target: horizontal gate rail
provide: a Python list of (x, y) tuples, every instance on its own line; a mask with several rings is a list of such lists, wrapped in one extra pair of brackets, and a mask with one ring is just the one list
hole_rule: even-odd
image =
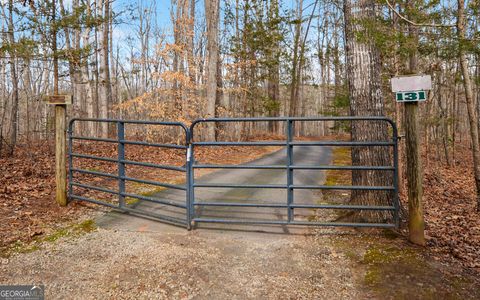
[(286, 166), (282, 165), (194, 165), (193, 168), (196, 169), (286, 169)]
[(395, 187), (391, 186), (343, 186), (337, 185), (333, 186), (327, 185), (290, 185), (289, 188), (296, 189), (318, 189), (339, 190), (371, 190), (380, 191), (395, 190)]
[(333, 142), (335, 141), (329, 142), (291, 142), (288, 144), (284, 142), (278, 142), (274, 141), (268, 142), (255, 141), (249, 142), (216, 142), (215, 143), (209, 142), (195, 142), (194, 144), (198, 146), (283, 146), (287, 145), (298, 146), (354, 146), (362, 147), (369, 146), (393, 146), (396, 145), (392, 142)]
[(72, 136), (74, 135), (70, 136), (70, 139), (75, 140), (85, 140), (92, 141), (103, 142), (114, 143), (118, 143), (118, 140), (105, 138), (88, 137)]
[(71, 156), (74, 157), (89, 159), (103, 161), (115, 163), (119, 163), (117, 162), (133, 165), (149, 167), (163, 169), (177, 171), (186, 172), (186, 168), (182, 167), (171, 166), (155, 164), (151, 163), (141, 162), (137, 162), (129, 160), (121, 160), (110, 158), (101, 157), (82, 154), (76, 153), (72, 153)]
[(345, 146), (352, 147), (379, 146), (392, 146), (395, 144), (392, 142), (346, 142), (326, 141), (310, 142), (306, 142), (300, 141), (296, 142), (292, 141), (293, 142), (289, 142), (289, 145), (296, 146)]
[(194, 218), (191, 220), (195, 222), (212, 223), (224, 223), (229, 224), (252, 225), (293, 225), (316, 226), (344, 227), (365, 227), (388, 228), (394, 228), (397, 226), (395, 224), (387, 223), (355, 223), (333, 222), (293, 221), (279, 221), (271, 220), (273, 221), (265, 220), (245, 220), (225, 219), (203, 218)]
[(146, 184), (153, 185), (161, 187), (169, 188), (174, 189), (187, 191), (187, 187), (176, 185), (166, 183), (162, 183), (154, 181), (149, 180), (139, 179), (128, 177), (120, 177), (118, 178), (123, 179), (129, 181)]
[(156, 164), (143, 162), (138, 162), (127, 160), (121, 160), (118, 162), (123, 163), (128, 165), (132, 165), (149, 167), (161, 169), (170, 170), (175, 171), (186, 172), (186, 168), (173, 166), (163, 165)]
[[(393, 171), (396, 169), (391, 166), (327, 166), (319, 166), (297, 165), (290, 166), (291, 169), (306, 170), (378, 170)], [(196, 169), (287, 169), (290, 167), (283, 165), (194, 165), (193, 168)]]
[(395, 171), (395, 168), (391, 166), (307, 166), (297, 165), (293, 165), (289, 167), (293, 169), (304, 170), (380, 170), (391, 171)]
[(119, 179), (119, 176), (117, 175), (112, 174), (103, 172), (87, 170), (74, 168), (70, 168), (70, 173), (75, 172), (83, 174), (91, 175), (96, 176), (106, 177), (110, 178)]
[(200, 183), (196, 184), (193, 184), (193, 187), (210, 188), (254, 188), (277, 189), (317, 189), (340, 190), (395, 190), (395, 187), (391, 186), (342, 186), (338, 185), (334, 186), (326, 185), (292, 185), (270, 184), (259, 185), (247, 184), (205, 184)]
[(85, 137), (71, 136), (70, 138), (74, 140), (82, 140), (95, 141), (113, 143), (119, 143), (119, 142), (124, 144), (139, 145), (157, 147), (167, 148), (180, 149), (186, 149), (189, 147), (181, 145), (176, 145), (157, 143), (151, 143), (138, 141), (124, 140), (119, 140), (103, 138)]
[[(68, 195), (70, 199), (89, 202), (106, 206), (139, 215), (147, 216), (165, 221), (171, 223), (184, 225), (189, 229), (191, 223), (190, 216), (187, 212), (189, 198), (186, 195), (184, 203), (162, 199), (126, 192), (126, 182), (129, 181), (171, 189), (186, 191), (188, 196), (188, 169), (185, 167), (130, 160), (125, 158), (125, 145), (135, 145), (147, 147), (152, 147), (183, 150), (186, 158), (189, 145), (190, 135), (189, 128), (180, 122), (166, 122), (127, 120), (74, 118), (70, 121), (68, 129), (69, 179), (69, 186)], [(179, 128), (184, 132), (185, 136), (184, 144), (172, 144), (129, 140), (125, 138), (125, 124), (164, 126), (175, 128)], [(184, 186), (137, 178), (130, 177), (125, 174), (125, 169), (128, 165), (183, 172), (187, 182)], [(117, 128), (117, 139), (102, 138), (74, 135), (74, 123), (83, 122), (108, 123), (115, 124)], [(117, 158), (103, 157), (73, 152), (73, 140), (100, 142), (104, 142), (117, 144)], [(177, 208), (185, 210), (185, 219), (162, 214), (154, 213), (140, 209), (135, 203), (130, 206), (125, 203), (126, 197)], [(73, 167), (73, 160), (76, 158), (93, 160), (113, 163), (117, 164), (118, 174), (112, 174), (101, 171), (87, 170)], [(84, 183), (75, 181), (74, 173), (102, 177), (106, 177), (118, 181), (118, 191), (103, 187), (99, 187)], [(96, 191), (110, 194), (117, 195), (118, 199), (118, 204), (116, 204), (75, 194), (73, 187)]]
[[(286, 148), (286, 163), (279, 165), (252, 165), (198, 164), (193, 160), (190, 167), (192, 185), (190, 195), (192, 221), (210, 223), (251, 224), (264, 224), (336, 226), (371, 227), (377, 227), (390, 228), (398, 226), (399, 222), (398, 173), (398, 156), (397, 149), (398, 135), (395, 123), (390, 119), (382, 117), (271, 117), (265, 118), (225, 118), (203, 119), (194, 121), (190, 127), (192, 156), (196, 147), (249, 146), (282, 146)], [(294, 141), (293, 136), (293, 122), (305, 122), (308, 121), (352, 121), (386, 122), (392, 129), (391, 136), (388, 140), (378, 141)], [(315, 147), (389, 147), (393, 149), (393, 165), (376, 166), (330, 165), (309, 165), (295, 164), (293, 160), (293, 149), (300, 146)], [(268, 121), (285, 122), (286, 136), (285, 141), (196, 141), (195, 128), (201, 123), (264, 122)], [(354, 171), (381, 171), (392, 172), (392, 186), (333, 185), (310, 185), (294, 184), (294, 170), (331, 170)], [(375, 205), (297, 204), (294, 200), (294, 190), (317, 190), (381, 191), (393, 192), (392, 205), (381, 206)], [(265, 184), (205, 183), (196, 183), (193, 175), (194, 169), (231, 169), (286, 170), (287, 176), (285, 184)], [(233, 188), (250, 189), (279, 189), (286, 190), (287, 194), (286, 203), (219, 202), (205, 201), (198, 201), (195, 197), (195, 190), (200, 188), (229, 189)], [(356, 223), (334, 222), (317, 222), (295, 220), (293, 209), (333, 209), (359, 211), (391, 211), (393, 215), (393, 223)], [(287, 209), (287, 220), (253, 220), (232, 218), (210, 217), (203, 217), (195, 211), (195, 207), (242, 207), (265, 208), (282, 208)]]
[(187, 146), (179, 145), (173, 145), (157, 143), (148, 143), (137, 141), (120, 140), (120, 143), (134, 145), (139, 145), (157, 147), (164, 148), (181, 149), (185, 149), (189, 148)]
[(284, 208), (290, 208), (288, 207), (297, 208), (301, 208), (324, 209), (343, 209), (366, 210), (393, 210), (396, 208), (393, 206), (381, 206), (343, 205), (334, 205), (326, 204), (322, 205), (294, 204), (290, 205), (282, 204), (256, 203), (217, 202), (197, 202), (193, 204), (196, 206), (227, 206), (250, 207), (261, 207)]
[(70, 155), (71, 157), (75, 157), (89, 159), (101, 161), (111, 162), (118, 163), (118, 159), (117, 159), (102, 157), (95, 156), (82, 154), (78, 153), (71, 153)]
[(184, 204), (179, 203), (167, 200), (163, 200), (135, 194), (127, 193), (121, 193), (122, 196), (130, 197), (155, 203), (167, 205), (181, 208), (185, 208), (188, 207)]
[(86, 189), (94, 190), (102, 192), (107, 193), (118, 195), (120, 193), (117, 191), (100, 187), (90, 185), (86, 184), (76, 183), (78, 182), (72, 182), (71, 185), (74, 186), (80, 187)]

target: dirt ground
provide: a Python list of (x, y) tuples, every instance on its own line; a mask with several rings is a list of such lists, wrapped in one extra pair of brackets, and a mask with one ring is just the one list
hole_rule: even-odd
[(347, 260), (339, 256), (331, 246), (322, 242), (318, 236), (267, 235), (260, 233), (246, 234), (239, 232), (232, 233), (206, 232), (197, 231), (165, 234), (156, 232), (130, 232), (99, 229), (76, 239), (49, 245), (43, 250), (17, 256), (3, 262), (0, 269), (2, 276), (0, 280), (4, 285), (22, 282), (41, 282), (45, 284), (48, 299), (97, 299), (101, 298), (118, 299), (158, 298), (171, 299), (253, 299), (266, 298), (270, 299), (287, 298), (358, 298), (359, 294)]
[(152, 227), (150, 221), (140, 219), (136, 222), (145, 222), (145, 226), (139, 226), (137, 230), (125, 230), (120, 228), (90, 227), (83, 232), (73, 230), (52, 241), (42, 243), (36, 251), (18, 254), (2, 259), (0, 266), (0, 284), (41, 283), (45, 285), (47, 299), (249, 299), (434, 299), (479, 299), (480, 283), (476, 276), (464, 272), (456, 266), (442, 265), (428, 260), (428, 253), (407, 244), (402, 237), (380, 231), (362, 232), (351, 230), (323, 229), (308, 229), (302, 234), (276, 234), (255, 232), (201, 229), (189, 232), (181, 228)]

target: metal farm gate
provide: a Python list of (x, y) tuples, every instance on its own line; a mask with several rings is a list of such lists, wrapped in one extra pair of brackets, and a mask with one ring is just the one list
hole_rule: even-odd
[[(314, 117), (310, 118), (280, 117), (276, 118), (230, 118), (202, 119), (194, 121), (189, 128), (181, 122), (170, 122), (136, 121), (89, 119), (72, 119), (69, 124), (68, 132), (69, 158), (69, 199), (90, 202), (107, 206), (126, 212), (132, 213), (191, 228), (194, 224), (203, 223), (298, 225), (363, 227), (398, 227), (399, 221), (397, 128), (393, 121), (384, 117)], [(295, 125), (301, 122), (380, 122), (391, 127), (391, 137), (384, 141), (362, 141), (296, 140), (294, 133)], [(311, 149), (321, 149), (325, 147), (359, 147), (363, 149), (373, 147), (387, 147), (392, 150), (391, 164), (383, 166), (363, 166), (320, 164), (310, 162), (302, 163), (304, 156), (309, 154)], [(247, 123), (251, 124), (261, 122), (275, 122), (283, 124), (285, 131), (284, 140), (264, 141), (203, 141), (198, 127), (214, 124)], [(246, 147), (271, 146), (285, 148), (276, 152), (277, 159), (274, 164), (269, 163), (223, 164), (202, 163), (195, 160), (195, 150), (201, 147), (224, 147), (226, 146)], [(303, 203), (301, 198), (295, 194), (306, 190), (311, 191), (326, 190), (387, 192), (391, 197), (391, 205), (384, 206), (314, 203)], [(313, 183), (306, 184), (299, 181), (299, 173), (307, 182), (313, 171), (317, 173), (327, 170), (352, 171), (377, 171), (390, 172), (391, 185), (384, 186), (332, 185)], [(316, 210), (380, 211), (391, 212), (390, 221), (381, 223), (349, 222), (321, 222), (307, 218), (297, 217), (296, 210), (312, 212)], [(174, 127), (184, 136), (175, 143), (163, 143), (125, 139), (125, 125)], [(127, 159), (126, 145), (172, 149), (180, 152), (183, 160), (172, 165), (161, 165), (149, 162)], [(133, 166), (185, 173), (181, 184), (175, 184), (130, 177), (126, 171), (127, 166)], [(116, 127), (117, 139), (74, 136), (74, 125), (82, 122), (107, 123)], [(75, 140), (102, 142), (115, 145), (118, 158), (109, 158), (75, 152), (74, 145)], [(110, 173), (77, 167), (75, 163), (77, 159), (89, 160), (117, 164), (117, 171)], [(254, 183), (238, 182), (242, 174), (242, 170), (251, 170), (266, 172), (278, 178), (276, 182), (260, 182), (253, 179)], [(166, 189), (150, 195), (144, 195), (126, 192), (126, 182), (157, 186)], [(79, 175), (103, 178), (115, 181), (117, 189), (107, 188), (102, 180), (99, 185), (86, 184)], [(117, 199), (103, 200), (83, 195), (81, 191), (90, 191), (113, 195)], [(218, 170), (211, 175), (195, 177), (195, 170)], [(258, 200), (250, 190), (261, 191), (268, 199)], [(277, 194), (268, 194), (268, 190), (278, 191)], [(137, 199), (130, 204), (126, 199)]]

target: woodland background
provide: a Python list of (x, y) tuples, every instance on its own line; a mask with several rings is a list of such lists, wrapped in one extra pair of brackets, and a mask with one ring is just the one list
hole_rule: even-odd
[[(59, 92), (73, 94), (75, 103), (69, 108), (69, 117), (156, 119), (188, 121), (205, 116), (288, 116), (350, 115), (346, 72), (362, 74), (362, 70), (346, 69), (344, 5), (371, 10), (373, 15), (355, 16), (360, 26), (352, 38), (373, 45), (379, 56), (381, 67), (380, 81), (383, 114), (393, 117), (402, 128), (402, 106), (394, 103), (388, 81), (392, 76), (409, 74), (409, 58), (414, 51), (418, 54), (417, 72), (432, 75), (434, 82), (428, 101), (421, 106), (422, 135), (426, 145), (435, 149), (437, 156), (451, 165), (455, 159), (456, 142), (468, 141), (468, 126), (461, 67), (459, 63), (459, 46), (466, 51), (474, 96), (476, 114), (480, 111), (478, 47), (478, 3), (473, 1), (466, 4), (465, 38), (460, 42), (455, 27), (458, 11), (456, 3), (451, 1), (397, 1), (393, 3), (381, 1), (332, 1), (304, 0), (288, 1), (268, 0), (202, 1), (188, 0), (123, 2), (79, 0), (29, 1), (1, 0), (0, 93), (0, 150), (5, 154), (12, 154), (17, 142), (52, 138), (53, 110), (41, 100), (52, 93), (57, 79)], [(301, 128), (303, 135), (325, 134), (328, 128), (317, 125), (313, 128)], [(89, 134), (108, 135), (108, 127), (83, 128)], [(415, 21), (416, 35), (411, 34), (411, 24), (403, 19), (407, 17)], [(282, 128), (269, 128), (272, 132), (283, 133)], [(53, 74), (58, 60), (58, 78)]]

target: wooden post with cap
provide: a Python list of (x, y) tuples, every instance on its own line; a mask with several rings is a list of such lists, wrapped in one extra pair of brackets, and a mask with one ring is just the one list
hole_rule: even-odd
[(57, 39), (56, 8), (56, 0), (52, 0), (52, 39), (54, 87), (54, 95), (49, 97), (49, 103), (55, 105), (55, 150), (56, 194), (56, 202), (61, 206), (67, 206), (67, 196), (66, 192), (67, 188), (66, 153), (66, 106), (69, 99), (71, 104), (71, 97), (64, 95), (59, 95), (59, 79), (58, 62)]

